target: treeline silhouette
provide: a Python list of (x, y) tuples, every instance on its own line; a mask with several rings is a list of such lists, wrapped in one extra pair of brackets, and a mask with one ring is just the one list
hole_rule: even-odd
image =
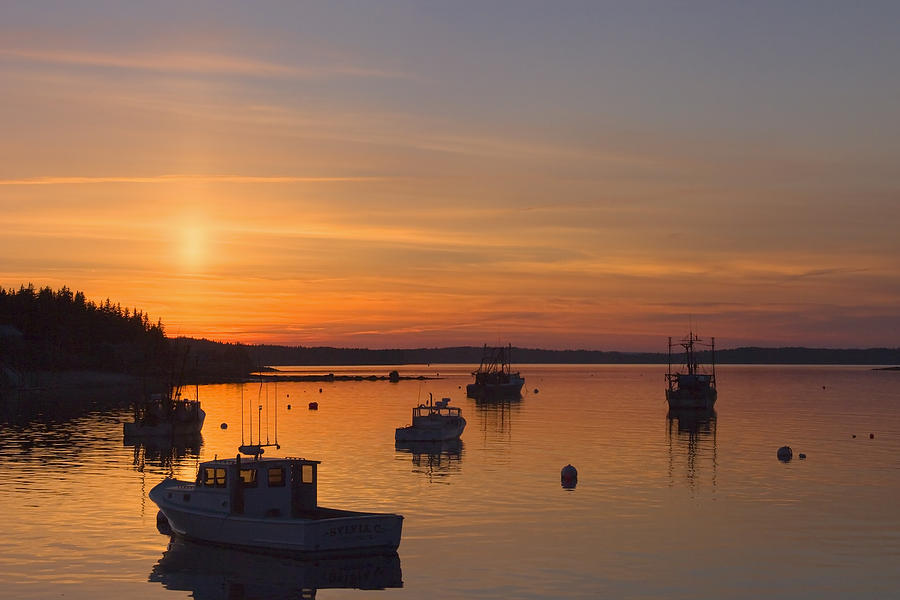
[(85, 369), (132, 373), (146, 373), (148, 369), (159, 368), (166, 357), (168, 344), (161, 321), (152, 323), (146, 313), (136, 308), (124, 308), (108, 299), (100, 305), (87, 299), (82, 291), (74, 292), (65, 286), (57, 290), (47, 287), (36, 289), (30, 284), (17, 290), (0, 288), (0, 359), (5, 364), (20, 371), (47, 370), (52, 371)]
[[(24, 373), (40, 371), (90, 370), (124, 373), (161, 379), (172, 385), (246, 379), (255, 371), (266, 366), (389, 365), (441, 363), (458, 364), (478, 364), (484, 349), (475, 345), (440, 348), (380, 349), (263, 345), (248, 345), (182, 337), (168, 338), (161, 320), (152, 322), (147, 314), (138, 308), (124, 308), (107, 298), (102, 304), (87, 300), (83, 292), (45, 287), (37, 289), (31, 283), (16, 290), (0, 288), (0, 366)], [(891, 365), (900, 364), (900, 348), (840, 349), (748, 347), (716, 351), (716, 362), (722, 364), (836, 364)], [(510, 354), (513, 364), (662, 364), (668, 361), (667, 353), (642, 353), (581, 350), (552, 350), (513, 347)], [(708, 364), (711, 356), (703, 351), (699, 359)], [(673, 363), (681, 358), (673, 355)]]
[(148, 314), (137, 308), (124, 307), (108, 299), (99, 304), (85, 298), (85, 293), (64, 287), (55, 290), (48, 286), (37, 289), (30, 284), (17, 290), (0, 287), (0, 367), (11, 369), (18, 374), (14, 379), (37, 372), (94, 371), (130, 374), (148, 379), (148, 385), (154, 388), (153, 381), (165, 385), (180, 385), (197, 382), (238, 380), (246, 378), (257, 367), (248, 346), (188, 338), (167, 338), (162, 320), (151, 321)]

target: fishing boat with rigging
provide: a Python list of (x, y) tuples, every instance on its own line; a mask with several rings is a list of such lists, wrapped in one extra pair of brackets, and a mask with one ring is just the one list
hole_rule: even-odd
[(182, 398), (180, 386), (171, 386), (166, 393), (152, 394), (146, 398), (135, 402), (133, 408), (133, 421), (123, 423), (123, 433), (126, 438), (145, 437), (165, 437), (176, 438), (200, 435), (206, 414), (200, 406), (199, 396), (193, 400)]
[(513, 372), (510, 365), (511, 345), (505, 348), (488, 348), (485, 344), (481, 362), (477, 370), (472, 373), (475, 379), (473, 383), (468, 384), (466, 388), (468, 397), (484, 399), (489, 398), (507, 398), (520, 396), (525, 380), (518, 372)]
[[(687, 337), (674, 344), (670, 336), (668, 340), (668, 369), (665, 376), (667, 384), (666, 397), (670, 410), (695, 409), (711, 410), (716, 401), (717, 395), (715, 365), (715, 338), (710, 338), (710, 344), (705, 344), (691, 331)], [(672, 349), (679, 345), (684, 351), (684, 361), (680, 370), (673, 372), (672, 367)], [(697, 346), (708, 346), (710, 352), (711, 366), (708, 370), (700, 365)]]

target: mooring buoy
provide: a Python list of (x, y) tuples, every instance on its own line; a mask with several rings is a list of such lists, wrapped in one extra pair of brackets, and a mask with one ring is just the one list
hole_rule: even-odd
[(308, 406), (309, 410), (318, 410), (318, 403), (316, 402), (310, 402)]
[(575, 467), (570, 464), (568, 464), (561, 469), (561, 487), (568, 489), (572, 489), (576, 487), (577, 483), (577, 471)]
[(788, 446), (781, 446), (777, 451), (777, 459), (783, 462), (787, 462), (791, 460), (793, 455), (792, 449)]
[(228, 427), (227, 423), (223, 422), (220, 426), (222, 430), (228, 429), (226, 428)]
[(804, 453), (799, 453), (798, 456), (800, 460), (806, 459), (806, 454)]

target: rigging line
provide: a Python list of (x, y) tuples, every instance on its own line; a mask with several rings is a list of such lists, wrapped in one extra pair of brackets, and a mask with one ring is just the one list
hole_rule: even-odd
[(243, 413), (244, 391), (244, 383), (241, 383), (241, 391), (240, 389), (241, 396), (241, 400), (240, 404), (241, 408), (241, 445), (244, 446), (244, 417)]

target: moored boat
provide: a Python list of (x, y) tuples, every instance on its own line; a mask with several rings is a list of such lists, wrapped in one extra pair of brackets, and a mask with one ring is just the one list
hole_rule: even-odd
[(125, 437), (171, 437), (194, 436), (198, 435), (202, 428), (205, 417), (205, 413), (201, 407), (199, 399), (191, 400), (181, 398), (179, 389), (175, 388), (167, 394), (154, 394), (149, 397), (134, 404), (134, 421), (123, 423), (123, 433)]
[(254, 457), (218, 459), (201, 463), (196, 481), (192, 482), (167, 479), (153, 488), (149, 494), (167, 520), (173, 533), (189, 539), (260, 550), (289, 553), (324, 555), (396, 550), (399, 545), (403, 517), (396, 514), (362, 512), (321, 507), (317, 504), (317, 469), (320, 462), (303, 458), (261, 458), (258, 451)]
[(472, 373), (475, 379), (473, 383), (466, 385), (467, 396), (474, 398), (499, 398), (518, 397), (525, 382), (524, 378), (517, 372), (512, 372), (510, 362), (511, 347), (490, 349), (485, 345), (481, 362), (478, 369)]
[(430, 393), (428, 404), (420, 404), (412, 409), (412, 425), (395, 429), (395, 440), (401, 442), (424, 441), (438, 441), (458, 439), (465, 428), (466, 420), (462, 417), (460, 408), (447, 406), (451, 398), (445, 398), (435, 403)]
[(666, 375), (667, 386), (666, 397), (670, 410), (693, 409), (699, 409), (708, 410), (712, 409), (717, 397), (715, 366), (715, 338), (711, 338), (710, 348), (711, 368), (708, 373), (699, 363), (698, 352), (694, 347), (701, 345), (702, 340), (691, 332), (688, 337), (677, 343), (684, 349), (684, 361), (681, 371), (672, 372), (672, 350), (675, 345), (670, 336), (668, 347), (668, 369)]

